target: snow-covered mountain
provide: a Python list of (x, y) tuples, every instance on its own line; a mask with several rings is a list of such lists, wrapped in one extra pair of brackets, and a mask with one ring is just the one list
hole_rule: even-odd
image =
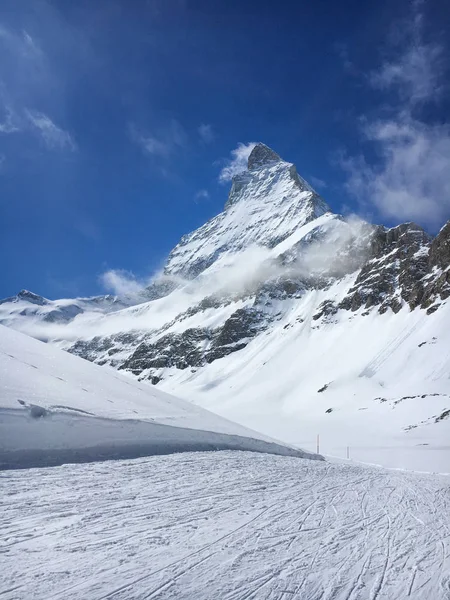
[[(358, 458), (372, 458), (367, 446), (388, 448), (385, 461), (408, 467), (410, 452), (422, 451), (427, 466), (440, 459), (433, 453), (436, 446), (447, 446), (445, 459), (449, 464), (450, 366), (450, 222), (433, 239), (415, 223), (406, 223), (390, 229), (332, 213), (322, 198), (298, 175), (296, 168), (263, 144), (257, 144), (250, 155), (246, 171), (235, 176), (224, 211), (181, 240), (168, 257), (162, 277), (142, 294), (153, 294), (148, 302), (141, 298), (104, 300), (94, 313), (91, 305), (69, 319), (47, 322), (44, 308), (23, 297), (5, 301), (0, 305), (0, 322), (55, 344), (93, 362), (114, 367), (228, 417), (281, 438), (314, 448), (316, 433), (321, 433), (323, 451), (342, 453), (349, 444)], [(408, 454), (391, 450), (408, 447)]]
[(223, 212), (192, 233), (183, 237), (180, 242), (170, 253), (165, 269), (165, 273), (190, 278), (194, 277), (219, 260), (222, 256), (235, 254), (254, 245), (273, 248), (308, 223), (330, 211), (329, 207), (298, 174), (294, 165), (284, 161), (273, 151), (263, 144), (258, 144), (251, 153), (248, 163), (248, 169), (234, 177), (231, 190)]

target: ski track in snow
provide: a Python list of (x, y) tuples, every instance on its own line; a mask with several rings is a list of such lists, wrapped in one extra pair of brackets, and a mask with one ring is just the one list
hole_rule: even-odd
[(142, 459), (4, 472), (1, 479), (4, 508), (0, 518), (0, 600), (148, 600), (152, 599), (289, 600), (387, 600), (406, 599), (441, 600), (450, 599), (450, 479), (446, 477), (239, 452), (175, 454)]

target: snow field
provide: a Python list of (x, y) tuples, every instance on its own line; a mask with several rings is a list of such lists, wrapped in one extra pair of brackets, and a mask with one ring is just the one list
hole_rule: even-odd
[(0, 516), (0, 549), (2, 556), (0, 595), (3, 600), (107, 600), (141, 600), (155, 598), (185, 600), (260, 600), (297, 598), (303, 600), (447, 600), (450, 596), (450, 478), (241, 452), (219, 452), (172, 455), (142, 459), (4, 472), (1, 481), (4, 508)]
[(0, 468), (31, 467), (116, 458), (126, 458), (183, 451), (229, 449), (250, 450), (300, 456), (311, 455), (287, 446), (159, 390), (147, 383), (140, 383), (111, 369), (98, 366), (8, 328), (0, 326)]

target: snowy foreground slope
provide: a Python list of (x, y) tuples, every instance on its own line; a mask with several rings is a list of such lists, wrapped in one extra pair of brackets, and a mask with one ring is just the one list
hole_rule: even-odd
[(145, 383), (139, 383), (110, 369), (104, 369), (10, 329), (0, 326), (0, 468), (8, 468), (57, 464), (114, 458), (124, 458), (190, 450), (240, 449), (314, 458), (322, 458), (277, 443), (262, 435), (226, 420), (214, 414), (164, 393)]
[(4, 506), (0, 515), (0, 549), (3, 557), (0, 573), (0, 593), (2, 600), (148, 600), (152, 598), (182, 600), (406, 600), (448, 600), (450, 593), (450, 478), (241, 452), (183, 454), (42, 469), (11, 471), (2, 474)]

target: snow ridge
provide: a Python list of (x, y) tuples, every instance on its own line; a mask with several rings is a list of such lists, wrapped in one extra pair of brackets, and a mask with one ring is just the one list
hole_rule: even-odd
[(114, 371), (96, 366), (53, 347), (0, 325), (0, 379), (2, 383), (2, 395), (0, 399), (0, 469), (56, 465), (72, 462), (88, 462), (108, 459), (127, 458), (184, 451), (230, 449), (248, 450), (317, 459), (321, 457), (282, 444), (170, 395), (164, 393), (147, 384), (134, 381)]

